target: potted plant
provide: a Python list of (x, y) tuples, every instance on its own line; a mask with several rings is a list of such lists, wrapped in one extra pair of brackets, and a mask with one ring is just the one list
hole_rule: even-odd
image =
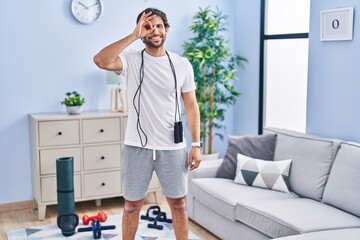
[(81, 97), (81, 96), (78, 92), (74, 91), (72, 92), (68, 92), (65, 94), (66, 96), (62, 102), (61, 100), (61, 104), (66, 106), (67, 112), (72, 115), (79, 114), (80, 114), (82, 110), (82, 106), (85, 102), (85, 98)]
[(227, 16), (222, 14), (218, 7), (215, 12), (208, 7), (198, 11), (193, 18), (193, 22), (188, 29), (195, 35), (183, 44), (184, 52), (184, 56), (188, 58), (193, 67), (195, 82), (197, 87), (196, 96), (199, 106), (201, 122), (200, 136), (203, 143), (203, 154), (213, 154), (213, 137), (216, 135), (223, 139), (222, 131), (225, 127), (223, 123), (225, 116), (226, 108), (234, 104), (240, 94), (232, 85), (233, 81), (237, 79), (235, 75), (237, 65), (243, 67), (242, 63), (247, 60), (243, 57), (236, 54), (232, 54), (228, 46), (228, 40), (221, 34), (227, 30)]

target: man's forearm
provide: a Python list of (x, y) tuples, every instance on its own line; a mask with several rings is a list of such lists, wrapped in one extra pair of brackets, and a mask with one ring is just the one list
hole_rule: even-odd
[(200, 140), (200, 119), (198, 106), (195, 101), (195, 103), (190, 105), (189, 109), (186, 109), (186, 115), (188, 124), (192, 139), (193, 142), (199, 142)]
[(188, 124), (192, 139), (193, 142), (199, 142), (200, 140), (200, 117), (199, 108), (196, 99), (195, 91), (191, 91), (191, 92), (182, 93), (182, 96), (183, 100)]
[(122, 69), (122, 64), (120, 60), (119, 55), (131, 44), (139, 38), (137, 37), (132, 33), (126, 37), (102, 49), (99, 53), (94, 56), (94, 61), (97, 66), (103, 69), (110, 70), (118, 70)]

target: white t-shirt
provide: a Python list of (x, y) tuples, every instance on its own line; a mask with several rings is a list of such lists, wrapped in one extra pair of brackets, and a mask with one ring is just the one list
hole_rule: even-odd
[[(141, 86), (140, 111), (140, 120), (141, 126), (147, 137), (148, 141), (145, 148), (159, 150), (172, 150), (184, 148), (187, 146), (184, 138), (182, 143), (174, 143), (174, 133), (175, 111), (175, 83), (168, 56), (154, 57), (148, 54), (144, 50), (144, 79)], [(126, 51), (120, 55), (123, 65), (123, 69), (121, 73), (125, 76), (127, 87), (128, 119), (125, 137), (125, 145), (142, 147), (137, 127), (137, 114), (134, 105), (134, 96), (138, 88), (140, 81), (141, 55), (141, 51)], [(192, 66), (188, 60), (174, 53), (168, 52), (175, 69), (177, 81), (177, 87), (180, 111), (181, 115), (181, 92), (187, 92), (195, 90), (194, 76)], [(135, 99), (135, 105), (138, 109), (138, 104), (139, 92)], [(145, 137), (140, 129), (143, 145), (145, 142)], [(179, 115), (177, 111), (177, 121), (179, 121)]]

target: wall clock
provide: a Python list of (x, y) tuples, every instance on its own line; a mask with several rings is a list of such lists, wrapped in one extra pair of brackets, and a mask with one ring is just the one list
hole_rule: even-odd
[(73, 15), (78, 22), (85, 24), (89, 24), (94, 22), (99, 19), (103, 11), (103, 6), (101, 0), (72, 0), (71, 9)]

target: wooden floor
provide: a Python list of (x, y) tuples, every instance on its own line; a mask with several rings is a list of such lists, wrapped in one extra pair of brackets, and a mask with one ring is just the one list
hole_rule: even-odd
[[(7, 239), (6, 232), (9, 230), (26, 227), (31, 227), (41, 225), (52, 224), (56, 224), (57, 213), (57, 209), (56, 205), (47, 207), (46, 215), (46, 219), (43, 221), (37, 221), (37, 211), (31, 208), (27, 208), (19, 210), (4, 211), (0, 212), (0, 240)], [(103, 199), (101, 207), (95, 207), (95, 201), (91, 201), (81, 202), (76, 203), (76, 211), (80, 218), (85, 214), (90, 216), (95, 215), (100, 211), (104, 211), (107, 215), (122, 214), (124, 202), (123, 198), (119, 197), (120, 198)], [(217, 240), (219, 239), (203, 228), (190, 220), (189, 223), (189, 229), (198, 236), (202, 239), (209, 240)], [(146, 202), (143, 207), (143, 211), (147, 209), (149, 205), (153, 205), (155, 201), (153, 193), (146, 198)], [(161, 201), (160, 207), (168, 212), (170, 212), (169, 208), (164, 197)]]

